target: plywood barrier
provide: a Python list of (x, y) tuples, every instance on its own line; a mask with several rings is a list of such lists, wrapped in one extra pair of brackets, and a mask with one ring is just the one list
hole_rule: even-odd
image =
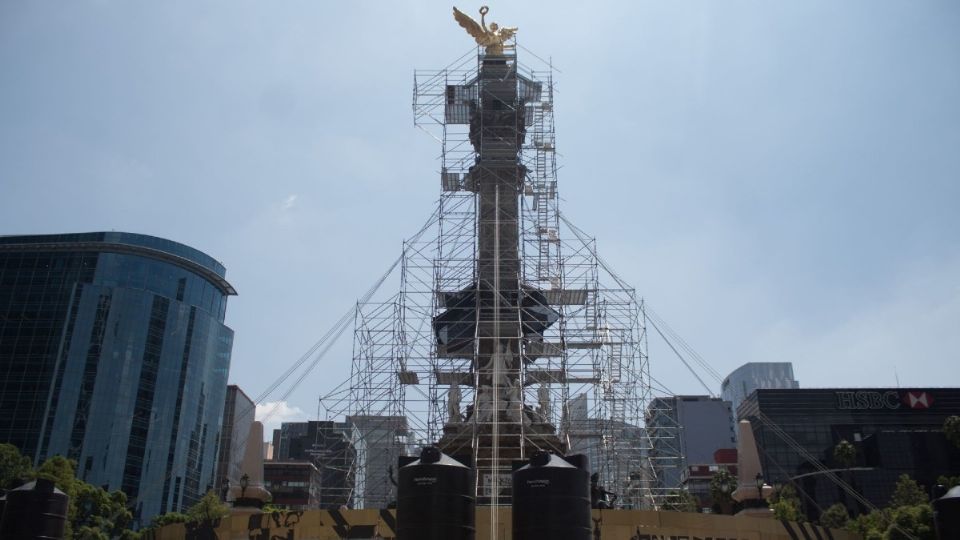
[[(395, 538), (396, 522), (394, 510), (309, 510), (269, 514), (235, 514), (210, 524), (193, 525), (175, 524), (151, 531), (144, 536), (144, 540), (390, 540)], [(770, 518), (744, 517), (689, 513), (619, 510), (594, 510), (594, 540), (794, 540), (809, 539), (832, 540), (857, 540), (858, 536), (846, 531), (828, 529), (814, 525), (780, 521)], [(491, 539), (490, 507), (479, 507), (476, 514), (477, 540)], [(511, 540), (511, 509), (503, 508), (497, 512), (495, 526), (500, 540)]]

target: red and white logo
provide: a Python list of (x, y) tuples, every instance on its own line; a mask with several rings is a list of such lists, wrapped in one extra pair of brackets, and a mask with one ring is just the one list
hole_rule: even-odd
[(905, 394), (902, 401), (909, 407), (913, 409), (928, 409), (933, 403), (933, 398), (929, 393), (920, 391), (910, 391)]

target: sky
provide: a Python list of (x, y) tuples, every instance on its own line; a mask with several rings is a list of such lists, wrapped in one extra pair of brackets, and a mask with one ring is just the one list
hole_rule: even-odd
[[(488, 20), (518, 27), (519, 54), (551, 59), (557, 70), (555, 103), (562, 212), (597, 241), (599, 253), (721, 375), (751, 361), (790, 361), (802, 386), (958, 386), (960, 344), (960, 4), (955, 1), (836, 0), (631, 2), (506, 2), (492, 5)], [(403, 239), (412, 236), (432, 213), (439, 195), (439, 145), (414, 127), (411, 106), (414, 71), (440, 69), (474, 49), (445, 2), (187, 1), (154, 2), (2, 0), (0, 9), (0, 235), (116, 230), (160, 236), (196, 247), (224, 263), (238, 296), (229, 300), (226, 322), (235, 332), (230, 380), (255, 397), (327, 332), (399, 255)], [(316, 418), (318, 397), (350, 376), (351, 340), (347, 334), (279, 408), (272, 421)], [(699, 383), (655, 337), (650, 338), (650, 366), (655, 377), (672, 393), (705, 393)], [(278, 401), (284, 386), (264, 401)], [(480, 6), (459, 4), (470, 15)]]

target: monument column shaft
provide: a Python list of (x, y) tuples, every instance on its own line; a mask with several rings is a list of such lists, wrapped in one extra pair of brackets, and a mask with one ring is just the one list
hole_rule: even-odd
[[(472, 137), (477, 154), (477, 164), (472, 171), (478, 195), (478, 257), (477, 261), (478, 295), (477, 361), (482, 385), (501, 385), (501, 381), (511, 381), (519, 378), (520, 328), (520, 246), (519, 199), (523, 178), (523, 169), (519, 164), (518, 153), (523, 140), (522, 104), (518, 100), (515, 62), (507, 62), (505, 57), (487, 55), (482, 61), (479, 78), (479, 108), (475, 122), (477, 132)], [(501, 380), (495, 382), (484, 367), (491, 365), (491, 357), (498, 349), (505, 354)]]

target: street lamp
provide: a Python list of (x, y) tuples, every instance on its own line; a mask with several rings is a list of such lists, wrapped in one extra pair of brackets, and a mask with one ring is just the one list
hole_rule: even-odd
[(720, 483), (719, 487), (722, 497), (720, 504), (720, 509), (723, 514), (732, 513), (732, 508), (728, 509), (731, 503), (730, 495), (733, 488), (731, 478), (725, 474)]
[(241, 495), (241, 499), (245, 499), (245, 491), (249, 484), (249, 476), (245, 472), (240, 479)]

